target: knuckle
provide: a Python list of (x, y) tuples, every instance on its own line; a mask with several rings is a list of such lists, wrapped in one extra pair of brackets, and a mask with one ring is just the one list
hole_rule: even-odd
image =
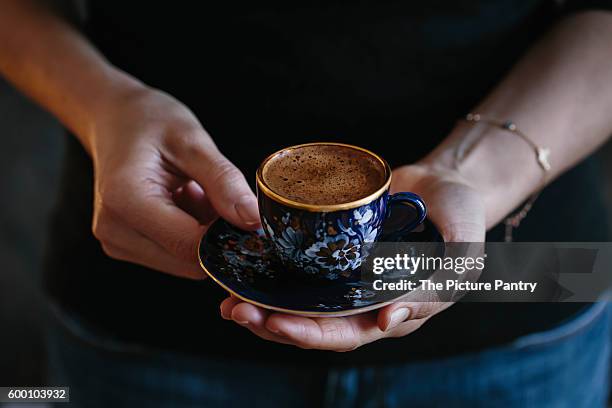
[(387, 337), (396, 338), (403, 337), (417, 330), (427, 322), (430, 316), (426, 317), (408, 321), (398, 326), (397, 328), (387, 335)]
[(197, 243), (190, 239), (186, 238), (180, 238), (171, 241), (168, 245), (168, 250), (173, 254), (179, 258), (190, 262), (195, 260), (196, 256)]
[(92, 232), (95, 238), (99, 241), (103, 243), (108, 243), (112, 235), (110, 232), (110, 229), (107, 222), (105, 221), (104, 216), (100, 215), (96, 217), (92, 223)]
[(244, 180), (244, 176), (231, 162), (224, 158), (216, 162), (213, 166), (212, 181), (214, 185), (229, 189), (234, 185), (241, 182)]
[(121, 181), (116, 181), (113, 177), (101, 184), (97, 195), (96, 204), (101, 211), (101, 213), (108, 212), (113, 212), (116, 208), (120, 208), (122, 200), (121, 195), (121, 184), (125, 185), (125, 180)]
[(205, 143), (206, 135), (201, 127), (190, 124), (179, 124), (174, 126), (171, 132), (168, 132), (166, 137), (164, 140), (164, 144), (170, 154), (176, 157), (186, 158), (201, 157), (206, 151)]
[(444, 303), (435, 301), (433, 298), (429, 301), (419, 302), (414, 311), (414, 316), (410, 319), (422, 319), (430, 316), (436, 313), (441, 308)]
[(304, 325), (300, 324), (296, 330), (295, 341), (295, 345), (303, 349), (318, 349), (321, 342), (321, 336), (317, 335), (310, 330)]
[(343, 335), (337, 324), (323, 320), (320, 324), (321, 331), (324, 338), (334, 341), (342, 340), (344, 336)]
[(411, 325), (405, 328), (403, 328), (395, 332), (391, 335), (388, 337), (396, 338), (400, 338), (406, 336), (420, 328), (422, 325), (421, 321), (417, 324)]
[(425, 302), (421, 303), (416, 311), (415, 316), (416, 319), (422, 318), (428, 316), (433, 310), (433, 306), (431, 302)]
[(108, 257), (121, 260), (123, 255), (116, 247), (107, 243), (103, 242), (101, 242), (101, 247), (103, 251)]
[(348, 333), (339, 326), (336, 322), (324, 320), (319, 323), (321, 331), (322, 338), (325, 339), (325, 343), (338, 344), (338, 347), (334, 348), (336, 352), (343, 352), (352, 351), (360, 346), (359, 338), (353, 333)]

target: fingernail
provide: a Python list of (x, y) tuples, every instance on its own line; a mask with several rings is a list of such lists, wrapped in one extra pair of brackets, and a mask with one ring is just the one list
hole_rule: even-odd
[(405, 308), (400, 308), (394, 311), (391, 316), (390, 321), (386, 329), (386, 331), (387, 331), (395, 327), (404, 321), (408, 318), (410, 314), (410, 310), (409, 309), (404, 307)]
[(256, 225), (260, 223), (260, 219), (257, 204), (257, 200), (251, 195), (246, 195), (241, 197), (235, 205), (236, 210), (238, 214), (245, 224), (250, 225)]
[(244, 325), (245, 326), (250, 324), (250, 322), (245, 320), (246, 321), (241, 321), (235, 320), (235, 322), (241, 325)]

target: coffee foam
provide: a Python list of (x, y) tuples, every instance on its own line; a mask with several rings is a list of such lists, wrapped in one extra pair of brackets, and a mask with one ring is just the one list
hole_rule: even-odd
[(274, 192), (293, 201), (305, 204), (322, 205), (330, 205), (346, 203), (363, 198), (377, 191), (385, 182), (385, 167), (380, 161), (368, 154), (359, 150), (348, 147), (333, 145), (312, 145), (290, 149), (275, 156), (266, 163), (262, 173), (265, 184)]

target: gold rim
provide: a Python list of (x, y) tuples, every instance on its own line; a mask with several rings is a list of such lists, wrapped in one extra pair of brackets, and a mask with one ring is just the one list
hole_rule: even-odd
[(206, 238), (206, 232), (200, 239), (197, 251), (197, 255), (200, 266), (208, 276), (211, 279), (229, 293), (234, 296), (243, 301), (262, 308), (269, 310), (295, 315), (309, 317), (325, 316), (330, 317), (340, 317), (363, 313), (383, 307), (394, 302), (394, 300), (371, 305), (361, 308), (348, 310), (343, 312), (322, 312), (306, 311), (287, 309), (255, 301), (237, 293), (231, 289), (216, 277), (205, 267), (201, 256), (200, 255), (201, 251), (200, 250)]
[[(348, 144), (333, 142), (316, 142), (312, 143), (307, 143), (288, 147), (277, 151), (267, 157), (259, 167), (256, 173), (256, 180), (258, 191), (262, 193), (267, 197), (277, 202), (292, 208), (314, 212), (331, 212), (356, 208), (369, 203), (381, 196), (389, 188), (391, 181), (391, 169), (388, 163), (380, 156), (364, 148)], [(309, 146), (316, 146), (316, 145), (339, 146), (349, 148), (363, 152), (378, 160), (385, 167), (385, 182), (378, 190), (371, 194), (358, 200), (345, 203), (329, 205), (315, 205), (302, 203), (288, 199), (272, 191), (264, 182), (262, 173), (265, 166), (272, 158), (288, 150)]]
[[(200, 239), (197, 249), (197, 256), (200, 266), (206, 275), (230, 294), (243, 301), (265, 309), (289, 314), (294, 315), (309, 317), (325, 316), (328, 317), (344, 317), (367, 312), (378, 309), (393, 303), (406, 294), (398, 295), (398, 297), (388, 301), (360, 308), (337, 312), (319, 312), (295, 310), (283, 308), (258, 302), (241, 295), (230, 288), (222, 282), (206, 268), (200, 255), (202, 246), (208, 234), (204, 233)], [(446, 254), (446, 246), (445, 244), (444, 257)]]

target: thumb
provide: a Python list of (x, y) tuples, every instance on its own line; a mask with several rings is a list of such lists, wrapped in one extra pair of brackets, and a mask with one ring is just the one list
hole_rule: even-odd
[(210, 202), (217, 212), (225, 219), (239, 227), (247, 229), (254, 229), (260, 225), (260, 221), (257, 200), (241, 171), (222, 155), (219, 155), (215, 162), (211, 163), (209, 176), (204, 176), (200, 182), (206, 191), (210, 196)]
[(252, 230), (258, 227), (260, 223), (257, 201), (242, 172), (225, 157), (221, 153), (204, 132), (199, 138), (192, 138), (196, 141), (185, 142), (183, 148), (177, 149), (176, 165), (186, 174), (202, 186), (212, 206), (221, 217), (240, 228)]

